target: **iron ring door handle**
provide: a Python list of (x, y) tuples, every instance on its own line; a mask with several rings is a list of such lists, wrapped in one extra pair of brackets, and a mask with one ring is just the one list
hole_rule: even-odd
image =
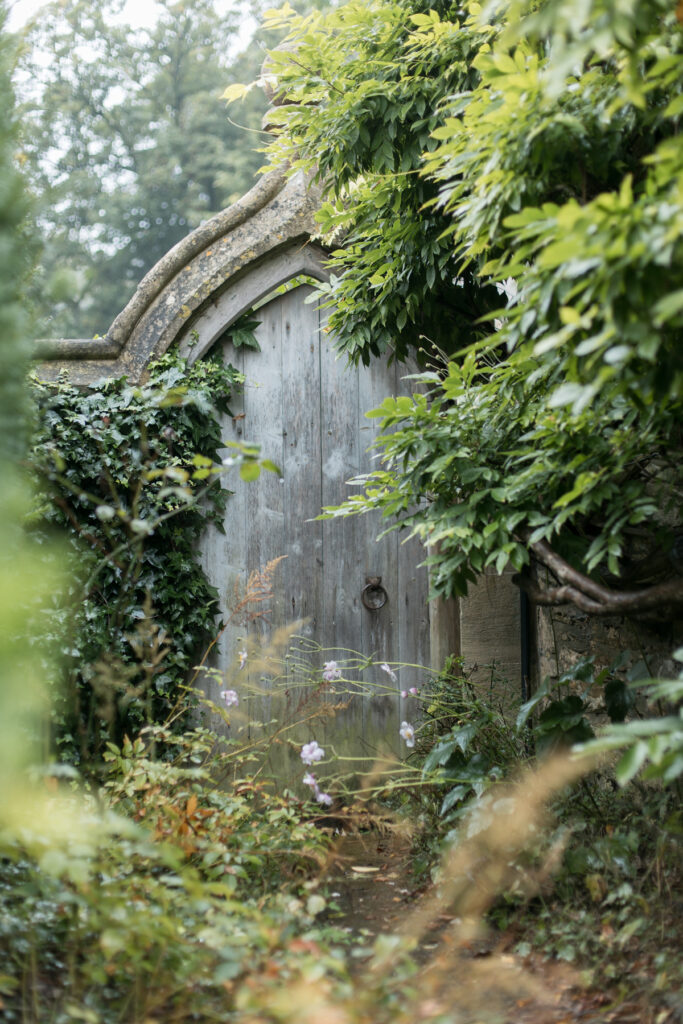
[(377, 610), (381, 608), (386, 604), (388, 597), (386, 590), (381, 584), (382, 576), (373, 577), (367, 576), (366, 583), (361, 592), (361, 599), (364, 606), (370, 610)]

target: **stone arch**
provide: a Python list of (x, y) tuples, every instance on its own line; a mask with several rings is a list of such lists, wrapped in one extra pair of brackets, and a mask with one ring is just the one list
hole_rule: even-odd
[[(38, 377), (49, 382), (65, 373), (72, 384), (88, 386), (102, 378), (126, 376), (133, 383), (144, 380), (148, 364), (178, 342), (192, 361), (206, 352), (205, 341), (212, 329), (218, 307), (221, 311), (222, 330), (260, 298), (285, 281), (302, 272), (324, 280), (323, 250), (310, 242), (315, 230), (314, 214), (319, 202), (319, 194), (302, 172), (288, 178), (284, 169), (267, 173), (243, 198), (193, 231), (165, 255), (143, 279), (131, 299), (102, 338), (45, 340), (37, 342), (42, 360), (37, 368)], [(193, 352), (190, 343), (193, 330), (199, 333), (202, 343)]]
[(177, 338), (180, 353), (191, 364), (206, 355), (217, 340), (239, 317), (266, 298), (280, 286), (300, 275), (305, 275), (320, 281), (329, 280), (329, 274), (325, 267), (325, 253), (321, 248), (310, 242), (303, 244), (297, 240), (293, 245), (274, 251), (255, 265), (251, 265), (245, 275), (233, 278), (224, 290), (214, 295), (210, 301), (180, 332)]

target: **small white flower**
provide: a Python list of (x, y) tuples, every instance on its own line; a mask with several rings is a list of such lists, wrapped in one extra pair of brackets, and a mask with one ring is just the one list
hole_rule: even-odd
[(399, 731), (399, 735), (405, 740), (407, 747), (413, 747), (415, 743), (415, 734), (414, 727), (404, 720)]
[(303, 745), (300, 755), (304, 764), (311, 765), (325, 757), (325, 750), (319, 746), (317, 741), (313, 740), (307, 744)]
[(331, 806), (332, 802), (332, 798), (329, 794), (322, 792), (318, 791), (316, 794), (316, 801), (322, 805)]
[(380, 665), (380, 669), (390, 676), (392, 682), (397, 683), (397, 675), (386, 662)]
[(315, 777), (312, 773), (308, 772), (303, 775), (303, 783), (307, 786), (314, 788), (317, 788), (317, 783)]
[(229, 456), (222, 460), (222, 465), (229, 468), (236, 464), (237, 460), (233, 457)]
[(228, 690), (221, 691), (220, 695), (227, 707), (233, 706), (237, 706), (239, 704), (239, 700), (238, 695), (235, 690), (230, 689)]
[(243, 669), (248, 657), (248, 653), (246, 649), (245, 649), (238, 652), (240, 662), (239, 669)]
[(322, 676), (323, 680), (327, 682), (331, 682), (342, 677), (342, 673), (337, 664), (336, 661), (332, 660), (324, 664)]
[(402, 690), (401, 693), (401, 698), (406, 699), (408, 695), (408, 691), (406, 690)]

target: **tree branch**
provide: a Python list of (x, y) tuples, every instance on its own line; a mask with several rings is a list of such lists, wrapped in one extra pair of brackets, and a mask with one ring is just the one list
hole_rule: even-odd
[[(527, 575), (514, 575), (513, 580), (529, 597), (535, 604), (557, 606), (571, 603), (589, 614), (602, 616), (635, 614), (652, 611), (667, 606), (683, 606), (683, 577), (679, 577), (636, 591), (617, 591), (601, 585), (574, 568), (551, 547), (547, 541), (541, 540), (528, 545), (535, 557), (561, 582), (559, 587), (543, 588)], [(524, 531), (519, 534), (527, 543), (531, 531)]]

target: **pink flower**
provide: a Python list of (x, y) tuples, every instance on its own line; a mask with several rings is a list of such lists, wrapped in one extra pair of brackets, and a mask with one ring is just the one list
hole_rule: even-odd
[(220, 692), (220, 696), (225, 703), (227, 707), (233, 706), (237, 706), (239, 704), (239, 700), (238, 695), (235, 690), (229, 689)]
[(317, 789), (317, 783), (315, 777), (312, 773), (306, 772), (303, 777), (303, 783), (309, 787)]
[(323, 805), (329, 806), (333, 803), (332, 798), (329, 794), (319, 791), (318, 791), (315, 798), (317, 802)]
[(417, 695), (419, 691), (418, 692), (418, 688), (415, 687), (411, 687), (408, 692), (412, 695)]
[(415, 743), (415, 734), (414, 727), (404, 720), (399, 731), (399, 735), (405, 740), (407, 747), (413, 747)]
[(380, 667), (382, 671), (389, 675), (393, 683), (397, 683), (397, 676), (396, 674), (387, 663), (382, 663)]
[(408, 695), (408, 691), (406, 690), (402, 690), (401, 693), (401, 698), (405, 699)]
[(332, 660), (324, 664), (322, 676), (323, 680), (327, 682), (331, 682), (342, 677), (342, 673), (337, 664), (336, 661)]
[(304, 764), (311, 765), (325, 757), (325, 750), (319, 746), (317, 741), (313, 740), (302, 747), (300, 755)]

